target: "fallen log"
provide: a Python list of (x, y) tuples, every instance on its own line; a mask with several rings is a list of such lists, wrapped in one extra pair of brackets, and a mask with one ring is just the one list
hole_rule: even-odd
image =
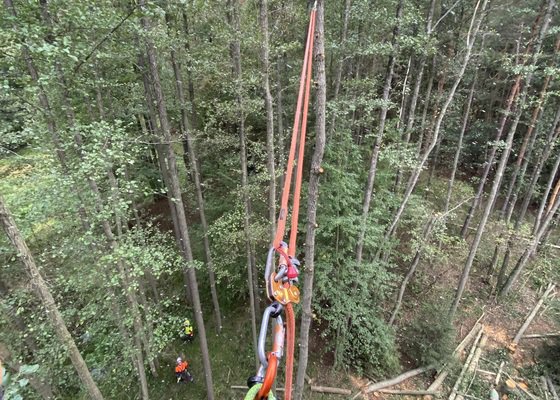
[(402, 395), (421, 396), (426, 395), (433, 396), (437, 396), (441, 393), (440, 392), (424, 390), (396, 390), (386, 389), (382, 389), (378, 391), (381, 393), (397, 395)]
[(553, 383), (549, 376), (546, 376), (546, 380), (548, 384), (549, 389), (552, 395), (555, 400), (560, 400)]
[(396, 385), (408, 379), (418, 375), (435, 368), (435, 365), (430, 365), (425, 367), (415, 369), (402, 374), (394, 378), (387, 380), (375, 383), (368, 385), (366, 389), (355, 394), (352, 398), (353, 400), (362, 394), (365, 394)]
[[(479, 322), (484, 316), (484, 313), (483, 313), (471, 330), (460, 343), (457, 347), (452, 354), (452, 357), (456, 357), (463, 352), (470, 342), (482, 331), (483, 327)], [(435, 380), (430, 385), (427, 389), (427, 391), (437, 391), (441, 386), (449, 373), (449, 365), (444, 365), (437, 375)], [(430, 399), (427, 396), (426, 399)]]
[(464, 364), (459, 376), (456, 381), (448, 398), (448, 400), (454, 400), (457, 396), (457, 392), (467, 371), (470, 367), (477, 351), (479, 346), (478, 346), (480, 341), (483, 334), (482, 329), (477, 336), (470, 351), (466, 361)]
[(556, 337), (560, 337), (560, 332), (552, 332), (554, 333), (535, 334), (533, 334), (523, 335), (521, 339), (530, 339), (545, 338)]
[(313, 392), (326, 393), (335, 394), (346, 395), (350, 395), (352, 394), (351, 390), (347, 389), (337, 388), (331, 387), (315, 386), (311, 386), (311, 391)]
[(498, 372), (496, 376), (496, 378), (494, 382), (495, 386), (499, 386), (498, 385), (500, 381), (503, 369), (505, 365), (505, 361), (502, 361), (499, 366)]
[(531, 323), (537, 314), (540, 308), (548, 297), (551, 294), (555, 287), (555, 283), (549, 283), (547, 288), (525, 320), (523, 324), (517, 333), (509, 347), (508, 347), (510, 351), (515, 352), (517, 346), (520, 340)]
[(549, 393), (547, 381), (545, 377), (546, 376), (540, 376), (541, 390), (543, 391), (545, 398), (545, 400), (549, 400), (548, 391)]

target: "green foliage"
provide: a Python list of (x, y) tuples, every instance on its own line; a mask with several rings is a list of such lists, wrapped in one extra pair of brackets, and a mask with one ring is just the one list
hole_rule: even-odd
[(453, 351), (455, 346), (454, 342), (456, 334), (454, 326), (448, 317), (448, 302), (440, 298), (424, 302), (410, 325), (403, 329), (403, 333), (406, 338), (403, 350), (407, 356), (413, 359), (419, 365), (423, 366), (431, 364), (441, 364), (448, 361)]

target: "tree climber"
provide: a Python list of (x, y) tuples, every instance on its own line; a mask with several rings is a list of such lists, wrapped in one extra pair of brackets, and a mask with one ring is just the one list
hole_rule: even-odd
[(176, 361), (175, 374), (177, 379), (177, 383), (184, 382), (182, 383), (190, 382), (194, 382), (194, 378), (193, 377), (187, 369), (188, 368), (188, 364), (187, 360), (183, 361), (181, 357), (179, 357)]
[(183, 328), (181, 332), (181, 339), (182, 339), (187, 342), (191, 342), (194, 338), (194, 330), (192, 325), (189, 319), (185, 319), (185, 320), (183, 324)]

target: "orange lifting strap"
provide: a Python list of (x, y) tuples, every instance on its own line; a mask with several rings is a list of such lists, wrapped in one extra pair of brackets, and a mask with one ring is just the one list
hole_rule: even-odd
[[(286, 363), (285, 400), (291, 400), (295, 341), (295, 320), (292, 302), (299, 303), (299, 290), (293, 285), (297, 281), (298, 271), (294, 265), (300, 265), (295, 258), (299, 211), (304, 159), (304, 155), (312, 71), (312, 64), (316, 11), (316, 3), (311, 10), (305, 51), (296, 106), (292, 135), (276, 231), (267, 262), (267, 271), (264, 276), (267, 281), (267, 293), (275, 308), (284, 306), (286, 321)], [(261, 370), (266, 368), (266, 373), (262, 377), (262, 384), (255, 398), (257, 400), (266, 399), (275, 380), (278, 362), (282, 352), (283, 332), (278, 332), (278, 324), (274, 337), (273, 351), (268, 354), (267, 359), (261, 362)], [(288, 212), (288, 203), (291, 190), (294, 165), (297, 166), (295, 175), (290, 235), (288, 246), (283, 242)], [(284, 268), (283, 272), (276, 273), (269, 270), (275, 252), (279, 254), (279, 266)], [(265, 335), (267, 327), (263, 325), (260, 330), (265, 329)], [(273, 311), (268, 311), (267, 320)], [(296, 147), (298, 154), (295, 164)], [(281, 322), (279, 315), (274, 316)]]

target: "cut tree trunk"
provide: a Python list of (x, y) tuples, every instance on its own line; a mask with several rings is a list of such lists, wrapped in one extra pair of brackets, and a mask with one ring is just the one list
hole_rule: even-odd
[(522, 326), (518, 331), (509, 347), (514, 352), (520, 340), (531, 323), (544, 303), (550, 295), (554, 290), (556, 285), (553, 283), (549, 283), (545, 291), (526, 318)]

